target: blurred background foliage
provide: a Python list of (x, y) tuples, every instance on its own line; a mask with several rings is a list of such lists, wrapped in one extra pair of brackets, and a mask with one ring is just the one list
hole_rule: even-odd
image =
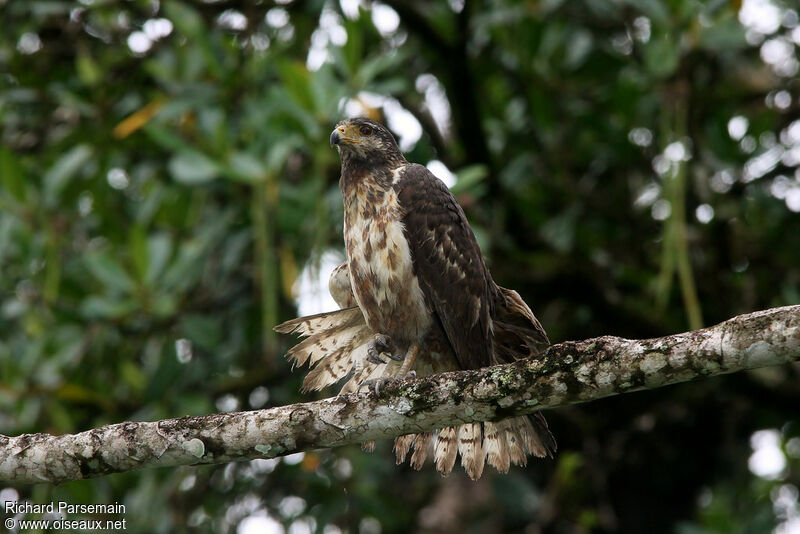
[[(427, 164), (451, 186), (468, 214), (498, 283), (519, 290), (556, 341), (603, 335), (658, 336), (715, 323), (740, 313), (800, 302), (800, 110), (798, 6), (791, 0), (631, 0), (340, 1), (0, 0), (0, 434), (76, 432), (108, 423), (266, 407), (309, 399), (298, 394), (300, 379), (280, 356), (293, 340), (274, 338), (270, 328), (282, 320), (326, 307), (324, 279), (342, 253), (338, 159), (327, 143), (332, 125), (343, 116), (362, 113), (388, 122), (411, 160)], [(507, 532), (800, 533), (799, 368), (786, 366), (614, 398), (547, 414), (561, 445), (557, 458), (470, 483), (460, 471), (443, 480), (431, 468), (418, 473), (393, 463), (388, 442), (369, 455), (354, 447), (223, 466), (151, 470), (49, 487), (0, 487), (0, 500), (125, 503), (128, 532), (323, 532)]]

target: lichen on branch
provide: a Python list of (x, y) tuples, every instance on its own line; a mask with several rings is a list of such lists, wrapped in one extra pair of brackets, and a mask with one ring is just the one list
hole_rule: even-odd
[(390, 384), (382, 390), (381, 399), (368, 392), (262, 410), (171, 419), (155, 422), (124, 422), (69, 435), (28, 434), (14, 437), (0, 436), (0, 483), (57, 483), (152, 467), (220, 463), (261, 458), (271, 458), (310, 449), (327, 448), (421, 432), (462, 423), (489, 420), (588, 401), (637, 390), (650, 389), (694, 379), (800, 360), (800, 306), (787, 306), (739, 316), (709, 328), (647, 340), (631, 340), (610, 336), (553, 345), (540, 360), (525, 360), (489, 368), (439, 374)]

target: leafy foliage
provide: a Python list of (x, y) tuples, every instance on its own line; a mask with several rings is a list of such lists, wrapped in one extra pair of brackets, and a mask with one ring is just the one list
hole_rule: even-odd
[[(270, 327), (295, 313), (292, 286), (303, 267), (317, 265), (324, 251), (341, 248), (338, 161), (327, 140), (332, 124), (354, 110), (389, 120), (413, 161), (440, 160), (457, 174), (453, 189), (466, 209), (499, 284), (520, 290), (556, 341), (607, 334), (643, 337), (679, 331), (757, 309), (800, 302), (800, 136), (797, 47), (800, 42), (797, 6), (782, 0), (732, 2), (683, 0), (539, 2), (384, 2), (356, 8), (354, 2), (186, 2), (163, 0), (57, 2), (0, 0), (0, 433), (73, 432), (107, 423), (299, 402), (299, 378), (280, 357), (291, 340), (274, 338)], [(130, 532), (250, 532), (248, 526), (277, 522), (294, 532), (458, 531), (493, 532), (765, 532), (798, 519), (797, 368), (767, 370), (565, 409), (549, 415), (562, 451), (556, 459), (473, 485), (456, 474), (445, 480), (393, 466), (386, 443), (371, 456), (354, 449), (312, 452), (291, 459), (207, 468), (147, 471), (51, 487), (6, 489), (33, 502), (124, 502)], [(756, 478), (750, 470), (754, 430), (776, 428), (770, 447), (786, 465)]]

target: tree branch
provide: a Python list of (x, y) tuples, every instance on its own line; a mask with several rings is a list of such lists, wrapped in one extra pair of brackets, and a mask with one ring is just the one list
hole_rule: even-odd
[(553, 345), (541, 360), (528, 360), (477, 370), (446, 373), (387, 385), (380, 400), (372, 394), (350, 395), (257, 411), (182, 418), (153, 422), (125, 422), (70, 435), (29, 434), (16, 437), (0, 436), (0, 482), (29, 483), (57, 483), (149, 467), (206, 464), (274, 457), (310, 449), (332, 447), (424, 431), (467, 422), (489, 420), (588, 401), (636, 390), (651, 389), (698, 378), (800, 360), (800, 306), (789, 306), (742, 315), (707, 329), (646, 340), (629, 340), (610, 336)]

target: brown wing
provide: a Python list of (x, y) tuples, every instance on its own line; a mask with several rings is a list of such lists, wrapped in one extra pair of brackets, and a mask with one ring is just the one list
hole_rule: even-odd
[(438, 319), (451, 345), (461, 368), (476, 368), (492, 365), (493, 340), (491, 323), (493, 300), (490, 296), (494, 284), (486, 267), (478, 244), (463, 211), (445, 184), (438, 179), (425, 167), (417, 164), (408, 164), (402, 172), (396, 186), (399, 202), (404, 212), (403, 221), (416, 275), (427, 300)]

